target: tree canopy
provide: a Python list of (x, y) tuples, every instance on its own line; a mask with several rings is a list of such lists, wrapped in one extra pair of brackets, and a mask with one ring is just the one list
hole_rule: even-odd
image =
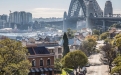
[(116, 57), (116, 52), (113, 46), (111, 45), (113, 44), (108, 43), (107, 44), (101, 47), (101, 48), (105, 53), (106, 58), (108, 59), (108, 63), (110, 71), (111, 73), (111, 67), (110, 67), (113, 61)]
[(100, 36), (100, 39), (103, 40), (107, 39), (107, 38), (109, 34), (108, 32), (104, 32), (106, 33), (102, 33)]
[(80, 47), (80, 51), (81, 49), (86, 55), (90, 55), (95, 49), (94, 49), (97, 43), (97, 41), (96, 43), (97, 38), (93, 36), (87, 36), (86, 39), (85, 39)]
[(93, 31), (93, 35), (99, 35), (100, 33), (100, 31), (95, 29)]
[(28, 75), (29, 70), (31, 66), (31, 65), (28, 59), (27, 58), (28, 53), (26, 49), (27, 48), (23, 48), (21, 43), (13, 40), (11, 40), (7, 38), (6, 39), (0, 40), (0, 75)]
[(116, 23), (111, 26), (111, 27), (120, 28), (121, 28), (121, 24)]
[(97, 41), (98, 39), (98, 35), (88, 35), (90, 36), (86, 36), (85, 40), (89, 40), (92, 39), (93, 41)]
[(119, 73), (119, 75), (121, 75), (121, 56), (118, 56), (118, 57), (114, 59), (113, 64), (117, 65), (112, 69), (111, 73), (113, 74), (114, 73)]
[(63, 57), (61, 61), (64, 68), (68, 68), (75, 69), (79, 66), (83, 66), (87, 64), (88, 60), (87, 56), (81, 51), (80, 50), (76, 50), (72, 52), (69, 52), (64, 58)]
[(115, 44), (118, 48), (118, 49), (120, 52), (121, 54), (121, 34), (117, 34), (119, 35), (116, 35), (114, 40)]
[(64, 33), (63, 38), (63, 57), (69, 52), (70, 52), (68, 44), (68, 38), (66, 34), (67, 33)]
[(70, 29), (68, 29), (67, 32), (68, 39), (69, 37), (70, 39), (74, 38), (74, 31)]
[(62, 65), (60, 61), (60, 59), (55, 59), (54, 62), (54, 68), (58, 70), (61, 70), (62, 69)]

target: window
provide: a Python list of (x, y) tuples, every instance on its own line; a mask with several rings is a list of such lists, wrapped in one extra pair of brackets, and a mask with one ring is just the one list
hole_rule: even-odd
[(47, 66), (50, 66), (50, 58), (48, 58), (47, 61)]
[(50, 49), (50, 53), (54, 53), (54, 50), (52, 49)]
[(58, 55), (58, 58), (61, 59), (62, 57), (62, 55)]
[(62, 53), (62, 48), (58, 48), (58, 53)]
[(36, 65), (36, 60), (34, 58), (32, 61), (32, 67), (35, 67)]
[(43, 59), (41, 59), (40, 62), (40, 66), (43, 66)]

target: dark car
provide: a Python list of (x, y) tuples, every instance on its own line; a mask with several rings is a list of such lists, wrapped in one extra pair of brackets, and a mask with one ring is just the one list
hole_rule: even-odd
[(90, 63), (87, 63), (85, 67), (90, 67)]
[(80, 72), (80, 74), (85, 75), (86, 75), (87, 71), (86, 67), (83, 67)]
[(84, 75), (86, 74), (82, 71), (80, 71), (79, 75)]
[(85, 75), (82, 73), (78, 74), (81, 75)]

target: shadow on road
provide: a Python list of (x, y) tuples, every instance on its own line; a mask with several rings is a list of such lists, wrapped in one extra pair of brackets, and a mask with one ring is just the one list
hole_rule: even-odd
[(103, 64), (101, 63), (94, 63), (90, 64), (90, 66), (101, 66)]
[(88, 71), (87, 74), (89, 74), (98, 73), (96, 71)]

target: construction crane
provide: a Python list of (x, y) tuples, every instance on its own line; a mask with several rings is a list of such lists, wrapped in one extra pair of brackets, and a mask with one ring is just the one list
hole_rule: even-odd
[(10, 12), (11, 14), (11, 10), (9, 10)]

